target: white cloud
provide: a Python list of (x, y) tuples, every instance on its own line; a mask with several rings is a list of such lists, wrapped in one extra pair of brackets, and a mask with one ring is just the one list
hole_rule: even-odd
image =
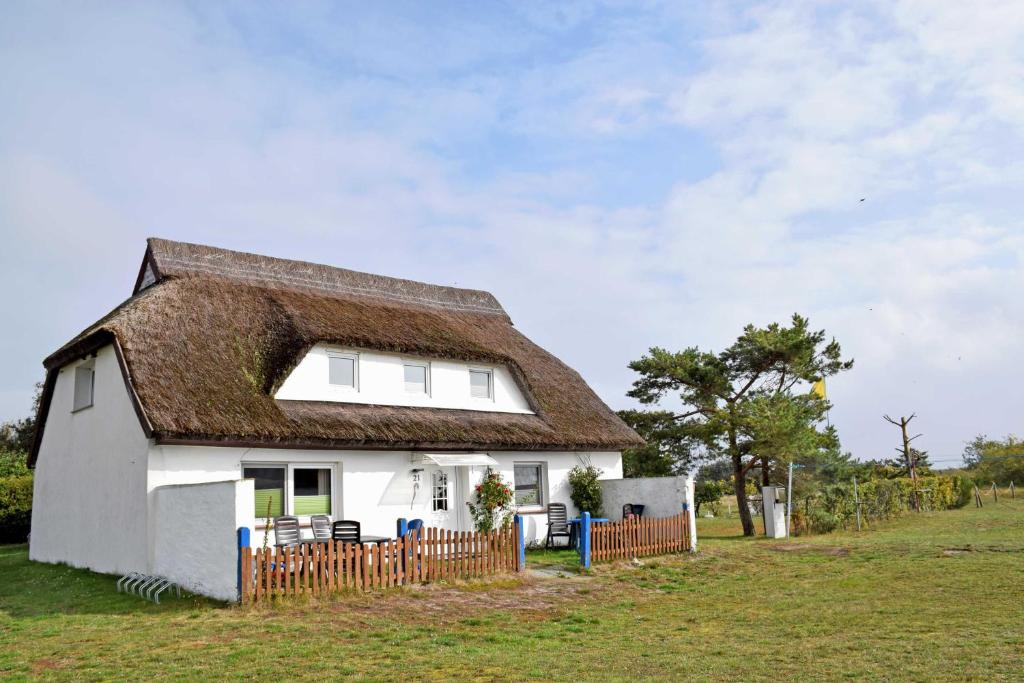
[[(339, 16), (335, 7), (312, 7), (284, 18), (151, 5), (51, 13), (29, 5), (0, 22), (0, 87), (19, 96), (0, 112), (0, 277), (6, 317), (20, 320), (24, 338), (5, 337), (0, 415), (21, 415), (42, 357), (121, 299), (132, 283), (144, 236), (154, 234), (495, 291), (525, 333), (579, 369), (612, 405), (623, 408), (631, 375), (624, 365), (653, 345), (722, 347), (748, 322), (767, 323), (800, 311), (838, 337), (858, 367), (831, 385), (841, 437), (862, 456), (877, 456), (891, 437), (878, 415), (916, 410), (929, 447), (946, 455), (975, 433), (1019, 430), (1019, 341), (1024, 335), (1024, 232), (1017, 189), (1023, 177), (1020, 94), (1024, 21), (1015, 2), (987, 7), (900, 2), (868, 5), (766, 4), (732, 15), (720, 5), (676, 15), (673, 7), (526, 7), (524, 15), (459, 17)], [(599, 195), (623, 164), (645, 164), (630, 147), (686, 137), (707, 145), (700, 171), (681, 172), (661, 158), (650, 162), (669, 190), (646, 204)], [(582, 163), (599, 151), (608, 155), (604, 165)]]

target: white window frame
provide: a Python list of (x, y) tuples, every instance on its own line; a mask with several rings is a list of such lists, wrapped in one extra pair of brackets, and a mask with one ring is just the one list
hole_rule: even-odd
[[(412, 396), (421, 396), (431, 397), (431, 363), (428, 361), (414, 360), (403, 360), (402, 366), (403, 372), (403, 387), (405, 394)], [(405, 387), (405, 381), (404, 372), (406, 367), (419, 367), (424, 368), (425, 374), (425, 392), (414, 392)]]
[[(76, 413), (87, 409), (93, 407), (95, 400), (95, 380), (96, 372), (94, 359), (77, 364), (72, 375), (72, 413)], [(77, 405), (79, 373), (80, 370), (88, 370), (90, 375), (89, 383), (90, 381), (88, 402), (81, 405)]]
[[(490, 368), (469, 367), (467, 376), (469, 380), (469, 394), (471, 399), (477, 401), (484, 401), (495, 402), (495, 391), (494, 370)], [(488, 377), (488, 397), (481, 397), (473, 396), (472, 391), (472, 373), (485, 373)]]
[(513, 464), (512, 476), (513, 500), (515, 500), (515, 466), (523, 466), (538, 467), (539, 471), (538, 482), (538, 503), (533, 505), (525, 505), (518, 509), (525, 511), (541, 511), (546, 508), (550, 500), (550, 496), (548, 488), (548, 482), (547, 463), (543, 461), (514, 461)]
[[(447, 473), (442, 469), (436, 469), (431, 474), (431, 512), (447, 512), (451, 511), (450, 483), (450, 478)], [(440, 486), (436, 481), (443, 477), (443, 486), (444, 498), (438, 498), (437, 493)], [(437, 503), (443, 499), (445, 506), (442, 510), (437, 507)]]
[[(276, 462), (243, 461), (241, 465), (241, 473), (244, 478), (244, 468), (285, 468), (285, 482), (283, 514), (294, 516), (294, 469), (329, 469), (331, 478), (330, 482), (331, 492), (331, 511), (330, 516), (333, 522), (342, 519), (340, 506), (341, 502), (340, 492), (338, 488), (338, 465), (331, 462)], [(265, 527), (265, 517), (256, 515), (256, 527), (261, 529)], [(310, 515), (297, 516), (301, 522), (308, 522)]]
[[(328, 386), (333, 390), (343, 392), (354, 392), (358, 393), (360, 389), (360, 369), (359, 354), (355, 352), (328, 350), (327, 353), (328, 361), (327, 376)], [(330, 381), (330, 361), (332, 358), (345, 359), (353, 361), (353, 385), (351, 386), (340, 384), (335, 384)]]

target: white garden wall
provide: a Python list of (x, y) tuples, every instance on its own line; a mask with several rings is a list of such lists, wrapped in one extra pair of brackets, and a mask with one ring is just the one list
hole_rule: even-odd
[(696, 549), (696, 531), (693, 499), (694, 483), (692, 479), (683, 476), (651, 477), (602, 480), (602, 490), (605, 516), (614, 521), (620, 521), (622, 517), (622, 508), (625, 503), (646, 505), (642, 516), (646, 518), (661, 518), (676, 515), (685, 508), (688, 512), (692, 548)]
[(153, 491), (154, 505), (154, 558), (151, 574), (168, 579), (194, 593), (228, 601), (237, 599), (237, 528), (254, 526), (254, 494), (252, 480), (236, 480), (210, 483), (162, 486)]
[(75, 369), (78, 363), (73, 363), (60, 370), (56, 381), (35, 469), (34, 493), (29, 559), (46, 562), (61, 562), (99, 572), (120, 574), (147, 570), (147, 510), (146, 491), (148, 442), (129, 398), (114, 347), (109, 345), (97, 351), (95, 359), (94, 402), (92, 406), (72, 413)]

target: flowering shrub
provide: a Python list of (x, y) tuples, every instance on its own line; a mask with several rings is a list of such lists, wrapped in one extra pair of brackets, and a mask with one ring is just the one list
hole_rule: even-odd
[(515, 513), (514, 496), (511, 487), (504, 482), (500, 473), (488, 469), (482, 482), (475, 487), (475, 501), (468, 504), (476, 531), (489, 532), (497, 527), (505, 528), (509, 526)]

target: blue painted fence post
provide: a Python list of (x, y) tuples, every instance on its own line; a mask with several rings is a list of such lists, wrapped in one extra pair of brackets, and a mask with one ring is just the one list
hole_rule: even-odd
[(518, 514), (514, 516), (514, 522), (516, 530), (518, 544), (517, 571), (525, 571), (526, 564), (525, 555), (525, 536), (524, 521), (522, 516)]
[(397, 533), (396, 538), (401, 538), (405, 536), (408, 532), (408, 523), (407, 519), (403, 518), (399, 518), (397, 521)]
[(237, 569), (237, 588), (240, 601), (243, 597), (242, 593), (243, 587), (242, 575), (243, 569), (243, 553), (248, 553), (250, 550), (250, 529), (247, 527), (241, 527), (237, 529), (238, 546)]
[(580, 532), (579, 546), (580, 550), (580, 563), (582, 568), (589, 569), (591, 565), (591, 516), (589, 512), (584, 511), (581, 515)]

